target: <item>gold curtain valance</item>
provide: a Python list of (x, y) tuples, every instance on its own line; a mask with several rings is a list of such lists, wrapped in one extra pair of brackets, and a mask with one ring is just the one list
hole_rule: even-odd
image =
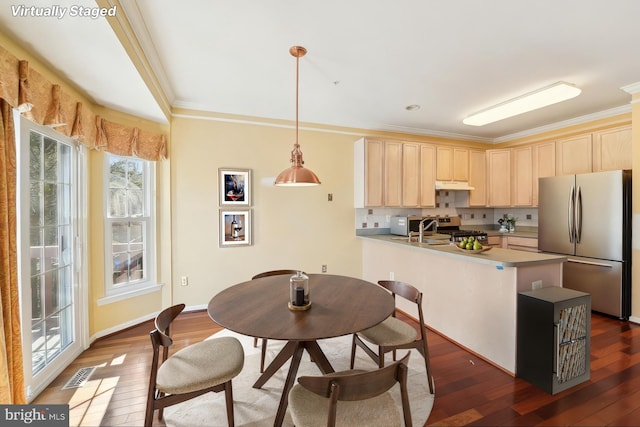
[[(153, 161), (167, 159), (166, 135), (142, 130), (137, 127), (111, 122), (98, 116), (78, 100), (61, 89), (60, 85), (50, 81), (41, 74), (29, 67), (28, 61), (18, 59), (0, 45), (0, 97), (19, 110), (25, 117), (38, 123), (50, 126), (60, 133), (73, 138), (92, 149), (101, 149), (118, 155), (135, 156)], [(95, 122), (95, 126), (89, 125)]]
[(146, 159), (162, 160), (166, 158), (166, 145), (164, 135), (160, 135), (142, 131), (138, 128), (124, 126), (117, 123), (111, 122), (97, 116), (96, 121), (97, 136), (96, 137), (96, 148), (105, 150), (116, 155), (127, 156), (135, 156)]

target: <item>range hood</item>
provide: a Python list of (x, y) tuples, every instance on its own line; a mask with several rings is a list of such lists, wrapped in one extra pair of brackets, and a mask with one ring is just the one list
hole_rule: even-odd
[(438, 190), (474, 190), (475, 188), (471, 186), (465, 181), (435, 181), (435, 189)]

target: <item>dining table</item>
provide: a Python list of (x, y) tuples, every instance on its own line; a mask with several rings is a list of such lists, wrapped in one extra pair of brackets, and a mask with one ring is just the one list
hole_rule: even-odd
[(213, 296), (208, 305), (208, 313), (211, 319), (222, 327), (243, 335), (271, 340), (281, 340), (287, 342), (252, 386), (260, 389), (290, 358), (291, 360), (273, 425), (281, 427), (287, 410), (288, 394), (295, 381), (303, 352), (307, 352), (323, 374), (335, 372), (319, 344), (318, 340), (348, 335), (376, 325), (391, 315), (396, 307), (392, 295), (379, 285), (353, 277), (325, 274), (309, 274), (309, 295), (311, 304), (308, 310), (289, 309), (290, 291), (290, 275), (269, 276), (247, 281), (231, 286)]

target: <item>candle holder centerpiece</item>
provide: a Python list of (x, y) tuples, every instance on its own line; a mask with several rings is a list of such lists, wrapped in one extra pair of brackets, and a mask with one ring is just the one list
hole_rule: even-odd
[(301, 311), (308, 310), (311, 306), (309, 284), (309, 279), (307, 275), (300, 271), (297, 271), (296, 274), (292, 275), (290, 279), (290, 297), (288, 305), (289, 309), (293, 311)]

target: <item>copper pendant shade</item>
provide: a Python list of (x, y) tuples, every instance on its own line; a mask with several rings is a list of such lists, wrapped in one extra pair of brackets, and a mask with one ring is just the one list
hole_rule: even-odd
[(280, 186), (307, 186), (318, 185), (321, 183), (318, 177), (309, 169), (304, 167), (303, 155), (298, 142), (299, 127), (298, 116), (299, 61), (299, 58), (303, 57), (307, 52), (306, 48), (299, 46), (294, 46), (289, 49), (290, 54), (296, 58), (296, 112), (295, 127), (296, 133), (294, 147), (292, 151), (290, 160), (291, 166), (280, 173), (275, 180), (275, 185)]

